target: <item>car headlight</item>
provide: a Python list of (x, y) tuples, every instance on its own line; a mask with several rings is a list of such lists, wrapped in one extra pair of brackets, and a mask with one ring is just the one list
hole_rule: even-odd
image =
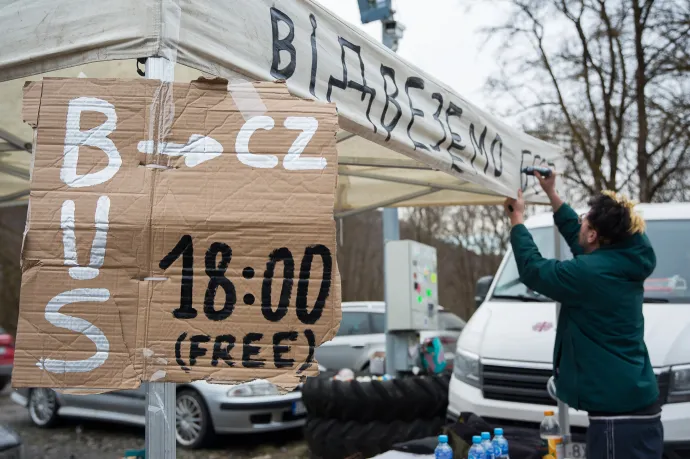
[(690, 402), (690, 365), (684, 365), (682, 366), (676, 366), (671, 368), (669, 392), (668, 397), (668, 403), (675, 403)]
[(458, 350), (455, 355), (453, 374), (459, 380), (475, 387), (480, 387), (479, 366), (479, 357), (473, 354), (464, 351)]
[(228, 390), (227, 395), (231, 397), (267, 396), (280, 395), (280, 392), (276, 386), (268, 382), (253, 382), (235, 386)]

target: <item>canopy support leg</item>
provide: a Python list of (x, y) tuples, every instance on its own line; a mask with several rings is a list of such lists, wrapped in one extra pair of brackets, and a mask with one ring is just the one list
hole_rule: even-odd
[(396, 345), (396, 338), (388, 329), (389, 299), (387, 294), (386, 281), (386, 266), (385, 257), (386, 252), (385, 248), (388, 241), (396, 241), (400, 239), (398, 208), (384, 208), (382, 218), (383, 222), (383, 238), (384, 264), (383, 268), (384, 272), (384, 293), (385, 313), (385, 372), (392, 375), (396, 374), (395, 355), (396, 349), (401, 348), (400, 344)]
[[(167, 382), (147, 382), (146, 387), (145, 438), (146, 459), (176, 459), (176, 384)], [(146, 62), (146, 78), (166, 80), (173, 74), (171, 66), (176, 64), (163, 58), (157, 58), (149, 57)]]

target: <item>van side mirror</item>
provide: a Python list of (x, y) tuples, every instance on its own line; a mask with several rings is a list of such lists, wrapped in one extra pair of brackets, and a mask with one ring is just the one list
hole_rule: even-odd
[(477, 281), (475, 291), (475, 303), (477, 309), (485, 300), (491, 285), (494, 279), (494, 276), (491, 275), (482, 277)]

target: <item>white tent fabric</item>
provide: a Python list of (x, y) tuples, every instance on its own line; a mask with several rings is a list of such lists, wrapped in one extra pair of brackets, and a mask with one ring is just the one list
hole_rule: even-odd
[[(524, 134), (483, 111), (359, 31), (346, 24), (312, 0), (95, 0), (88, 2), (72, 0), (0, 1), (1, 50), (0, 61), (0, 81), (11, 80), (1, 86), (0, 128), (25, 142), (30, 142), (30, 128), (20, 125), (21, 81), (15, 79), (39, 75), (103, 77), (136, 77), (134, 58), (159, 55), (177, 63), (174, 79), (185, 82), (203, 73), (222, 77), (267, 80), (285, 79), (292, 94), (337, 103), (343, 132), (339, 137), (340, 175), (338, 193), (338, 212), (387, 206), (499, 203), (501, 195), (515, 195), (518, 187), (526, 188), (529, 180), (519, 172), (524, 165), (547, 165), (560, 169), (563, 164), (559, 148)], [(8, 166), (16, 160), (0, 156), (0, 169), (2, 185), (0, 195), (7, 199), (27, 188), (25, 178), (7, 175)], [(17, 152), (25, 163), (24, 171), (28, 173), (28, 155)]]

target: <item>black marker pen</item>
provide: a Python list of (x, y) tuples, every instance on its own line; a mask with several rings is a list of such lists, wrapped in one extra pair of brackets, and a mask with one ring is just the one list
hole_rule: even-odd
[(542, 177), (547, 178), (551, 176), (553, 171), (549, 168), (532, 166), (528, 166), (528, 167), (523, 168), (521, 172), (526, 174), (527, 175), (534, 176), (536, 171), (537, 172), (542, 176)]

